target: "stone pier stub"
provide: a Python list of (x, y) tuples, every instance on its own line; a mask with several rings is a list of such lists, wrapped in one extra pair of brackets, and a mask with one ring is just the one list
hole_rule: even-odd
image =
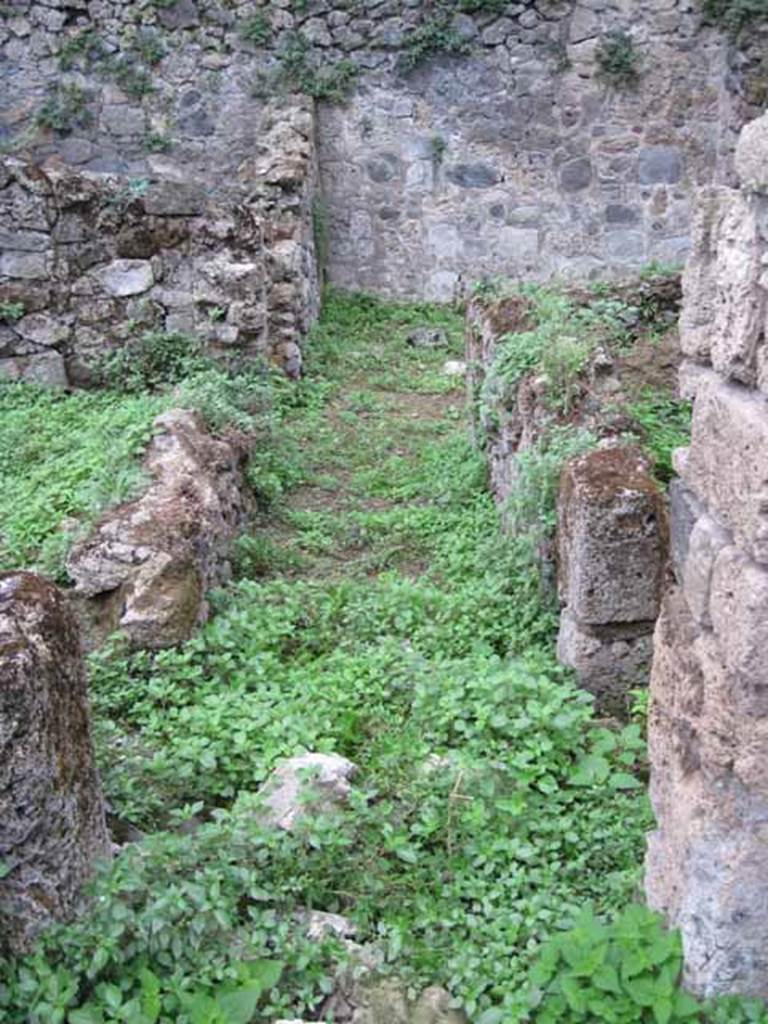
[(77, 627), (60, 591), (53, 584), (29, 572), (0, 575), (0, 866), (0, 954), (27, 951), (39, 930), (54, 921), (65, 919), (78, 909), (82, 886), (92, 872), (96, 861), (109, 855), (111, 848), (106, 828), (102, 796), (93, 757), (85, 677)]
[(577, 672), (582, 685), (594, 693), (606, 710), (625, 711), (627, 690), (646, 683), (651, 654), (651, 637), (658, 612), (668, 545), (666, 504), (649, 462), (635, 446), (620, 446), (591, 452), (568, 461), (563, 471), (558, 502), (558, 591), (563, 610), (558, 641), (558, 657)]
[(684, 275), (685, 308), (681, 320), (682, 344), (689, 361), (681, 370), (681, 384), (694, 399), (691, 447), (676, 454), (681, 500), (671, 502), (676, 584), (666, 594), (655, 634), (649, 724), (652, 802), (658, 826), (648, 839), (645, 885), (649, 903), (682, 931), (687, 985), (702, 995), (729, 992), (768, 996), (768, 597), (768, 348), (765, 341), (768, 307), (768, 115), (744, 128), (736, 159), (742, 190), (708, 189), (702, 193), (694, 226), (694, 247)]

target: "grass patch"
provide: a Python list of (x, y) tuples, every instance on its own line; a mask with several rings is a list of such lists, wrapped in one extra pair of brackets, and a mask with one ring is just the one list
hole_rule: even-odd
[(169, 403), (163, 395), (124, 396), (114, 393), (80, 393), (70, 396), (25, 383), (4, 383), (0, 385), (0, 568), (7, 570), (33, 564), (60, 578), (62, 553), (68, 542), (67, 531), (61, 529), (62, 520), (70, 518), (87, 524), (104, 507), (134, 497), (144, 482), (138, 463), (151, 437), (153, 420)]

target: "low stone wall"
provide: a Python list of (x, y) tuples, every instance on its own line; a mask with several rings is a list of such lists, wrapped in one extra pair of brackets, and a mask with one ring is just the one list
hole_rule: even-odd
[(658, 826), (647, 842), (646, 887), (649, 902), (682, 931), (687, 984), (700, 993), (737, 992), (768, 996), (768, 860), (766, 856), (766, 822), (768, 818), (768, 504), (768, 350), (765, 331), (768, 302), (765, 269), (768, 258), (768, 117), (745, 128), (735, 157), (742, 190), (704, 190), (695, 221), (694, 249), (684, 277), (685, 303), (681, 345), (688, 358), (681, 375), (683, 389), (695, 398), (691, 445), (676, 459), (680, 479), (672, 494), (672, 530), (675, 579), (666, 596), (655, 637), (649, 733), (652, 768), (651, 795)]
[(156, 432), (143, 463), (151, 482), (141, 498), (105, 513), (88, 538), (74, 545), (67, 559), (67, 572), (74, 582), (74, 594), (82, 610), (88, 645), (95, 645), (119, 628), (136, 647), (168, 647), (189, 638), (208, 616), (207, 592), (231, 577), (230, 552), (232, 542), (243, 527), (250, 509), (244, 471), (253, 438), (234, 436), (227, 440), (211, 437), (197, 414), (183, 410), (170, 410), (155, 421)]
[(76, 171), (54, 160), (40, 166), (11, 157), (0, 161), (0, 374), (62, 386), (88, 383), (93, 362), (139, 331), (183, 332), (201, 338), (211, 353), (231, 360), (272, 359), (296, 377), (302, 364), (299, 343), (318, 312), (319, 294), (313, 227), (316, 178), (312, 105), (298, 100), (283, 110), (239, 181), (232, 181), (227, 202), (213, 200), (206, 182), (187, 175), (130, 179)]

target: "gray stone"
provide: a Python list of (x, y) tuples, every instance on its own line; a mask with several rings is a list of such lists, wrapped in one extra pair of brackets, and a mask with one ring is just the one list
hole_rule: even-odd
[(24, 252), (44, 252), (51, 246), (51, 236), (47, 233), (36, 231), (8, 231), (0, 228), (0, 249), (9, 249)]
[(31, 280), (41, 279), (47, 277), (48, 271), (48, 260), (45, 254), (37, 252), (5, 252), (0, 255), (0, 276), (6, 276), (11, 278)]
[(764, 114), (748, 124), (741, 130), (735, 153), (735, 168), (743, 188), (757, 192), (768, 193), (768, 114)]
[(739, 386), (723, 383), (711, 372), (708, 381), (700, 383), (694, 408), (691, 444), (683, 469), (684, 481), (707, 507), (711, 515), (734, 534), (736, 542), (757, 561), (768, 563), (768, 412), (768, 400), (762, 395)]
[(732, 541), (730, 534), (720, 526), (708, 514), (699, 516), (691, 532), (687, 554), (682, 575), (684, 596), (693, 617), (698, 623), (706, 628), (711, 628), (710, 604), (711, 582), (715, 560), (722, 549), (730, 545)]
[(351, 789), (350, 781), (358, 769), (352, 762), (336, 754), (309, 753), (284, 760), (278, 765), (258, 794), (261, 808), (259, 815), (264, 824), (291, 832), (307, 817), (325, 813), (346, 802)]
[(27, 952), (39, 932), (51, 923), (71, 918), (83, 905), (82, 889), (98, 861), (112, 854), (105, 823), (104, 807), (93, 755), (85, 672), (77, 628), (63, 595), (45, 578), (22, 572), (0, 576), (0, 735), (4, 744), (0, 766), (0, 860), (5, 868), (0, 883), (0, 951), (6, 955)]
[(0, 375), (15, 380), (23, 380), (41, 385), (45, 387), (62, 388), (68, 386), (68, 379), (62, 354), (51, 352), (24, 355), (0, 360)]
[(202, 214), (205, 203), (205, 193), (203, 187), (172, 181), (156, 181), (151, 183), (143, 198), (144, 208), (148, 214), (162, 216), (196, 216)]
[(170, 29), (180, 29), (196, 27), (199, 23), (199, 17), (195, 0), (175, 0), (169, 5), (162, 5), (157, 8), (157, 16), (164, 27)]
[(560, 663), (574, 670), (582, 687), (595, 695), (599, 709), (603, 712), (625, 718), (629, 710), (630, 690), (648, 686), (653, 653), (653, 623), (643, 623), (639, 629), (634, 625), (619, 627), (587, 626), (576, 621), (566, 608), (561, 615), (557, 644), (557, 657)]
[(678, 583), (682, 583), (684, 568), (687, 557), (691, 534), (697, 520), (703, 513), (703, 508), (692, 491), (678, 478), (674, 478), (669, 484), (670, 520), (670, 552), (672, 564)]
[(97, 276), (104, 290), (109, 294), (116, 297), (125, 297), (143, 293), (149, 290), (154, 283), (154, 274), (150, 260), (119, 259), (113, 261), (107, 266), (98, 272)]
[(41, 346), (52, 347), (62, 344), (68, 340), (70, 333), (70, 329), (66, 322), (48, 313), (33, 313), (23, 316), (15, 325), (15, 330), (25, 339)]
[(652, 146), (641, 148), (638, 155), (638, 177), (641, 184), (676, 184), (682, 179), (684, 171), (683, 158), (679, 149), (667, 146)]
[(570, 193), (584, 190), (590, 186), (592, 181), (592, 164), (588, 158), (579, 158), (566, 162), (560, 169), (560, 184), (564, 191)]
[(484, 163), (473, 163), (471, 164), (458, 164), (450, 166), (446, 169), (446, 178), (454, 184), (464, 188), (488, 188), (496, 184), (501, 180), (499, 172), (494, 168)]
[(443, 328), (420, 327), (412, 330), (407, 334), (406, 339), (407, 344), (416, 348), (438, 348), (445, 347), (448, 343), (448, 337), (446, 332)]

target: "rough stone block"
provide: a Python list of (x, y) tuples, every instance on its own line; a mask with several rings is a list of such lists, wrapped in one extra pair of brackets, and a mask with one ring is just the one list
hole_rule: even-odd
[(0, 375), (15, 380), (23, 380), (36, 383), (46, 387), (63, 388), (67, 386), (68, 382), (64, 359), (57, 351), (45, 352), (0, 359)]
[(162, 216), (196, 216), (202, 213), (205, 203), (205, 194), (203, 189), (193, 185), (171, 181), (158, 181), (152, 183), (143, 198), (144, 208), (148, 214)]
[(768, 562), (768, 399), (761, 394), (733, 384), (724, 383), (713, 373), (699, 387), (694, 408), (691, 445), (683, 469), (684, 481), (722, 524), (734, 533), (736, 539), (757, 562)]
[(150, 260), (120, 259), (113, 261), (107, 266), (97, 272), (96, 276), (104, 290), (109, 294), (116, 297), (127, 297), (148, 291), (154, 283), (154, 275)]
[(636, 447), (623, 447), (595, 451), (570, 461), (563, 470), (558, 505), (559, 596), (574, 618), (585, 624), (623, 623), (655, 620), (658, 610), (668, 542), (667, 515), (663, 496), (651, 474), (649, 463)]
[(730, 203), (741, 203), (739, 194), (733, 190), (720, 187), (707, 187), (698, 191), (691, 227), (691, 249), (682, 280), (684, 302), (680, 319), (680, 342), (683, 353), (698, 362), (708, 362), (711, 348), (712, 330), (715, 317), (717, 294), (716, 276), (719, 227), (725, 210)]
[(0, 254), (0, 276), (23, 279), (33, 280), (46, 278), (48, 274), (48, 260), (45, 254), (40, 252), (8, 251)]
[(755, 196), (740, 196), (727, 204), (720, 220), (718, 237), (715, 305), (710, 354), (713, 367), (726, 378), (752, 385), (756, 381), (758, 347), (764, 347), (768, 294), (763, 282), (761, 222), (765, 218), (768, 199)]
[(0, 575), (0, 733), (3, 757), (0, 761), (0, 859), (5, 869), (0, 880), (0, 952), (26, 952), (42, 927), (75, 914), (81, 904), (81, 890), (99, 859), (108, 857), (111, 851), (99, 782), (93, 758), (85, 675), (77, 628), (62, 594), (49, 582), (28, 572)]
[(632, 625), (619, 627), (609, 626), (590, 627), (579, 624), (566, 609), (561, 615), (557, 646), (558, 661), (575, 671), (582, 687), (595, 695), (599, 707), (603, 712), (626, 716), (628, 709), (628, 692), (633, 689), (646, 686), (649, 678), (653, 652), (652, 628), (643, 622), (640, 630)]
[(756, 192), (768, 193), (768, 113), (748, 123), (741, 131), (735, 154), (735, 168), (743, 188)]

